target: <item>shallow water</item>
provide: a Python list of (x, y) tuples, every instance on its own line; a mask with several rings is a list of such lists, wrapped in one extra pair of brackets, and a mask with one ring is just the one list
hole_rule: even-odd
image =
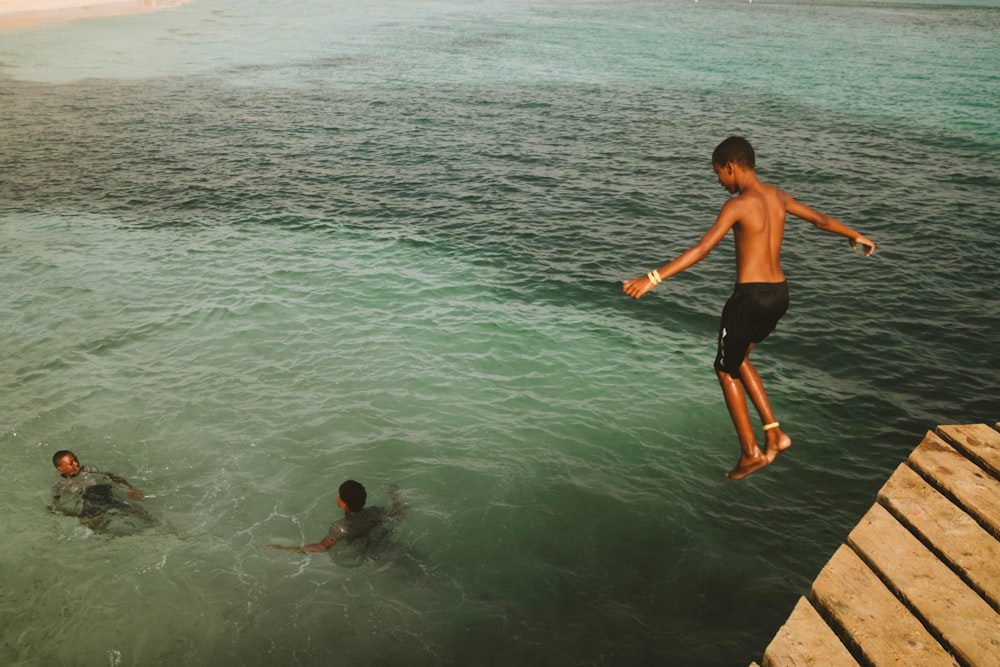
[[(996, 4), (774, 3), (347, 3), (198, 2), (175, 10), (0, 34), (0, 298), (3, 473), (9, 481), (7, 537), (0, 549), (0, 663), (13, 665), (314, 664), (353, 660), (363, 664), (734, 665), (756, 659), (809, 583), (923, 433), (937, 424), (997, 420), (998, 308), (995, 215), (1000, 208), (998, 64), (1000, 11)], [(746, 134), (757, 146), (760, 175), (876, 239), (880, 250), (870, 259), (806, 225), (790, 224), (784, 253), (793, 305), (776, 332), (754, 355), (793, 447), (775, 466), (734, 485), (723, 480), (739, 453), (711, 367), (719, 312), (733, 281), (730, 242), (638, 303), (620, 296), (620, 282), (665, 261), (698, 239), (725, 198), (708, 164), (714, 145), (730, 133)], [(65, 447), (147, 491), (146, 507), (164, 524), (134, 536), (112, 539), (89, 533), (72, 518), (46, 514), (53, 452)], [(392, 558), (360, 563), (349, 552), (303, 556), (266, 551), (265, 544), (319, 541), (336, 515), (336, 487), (346, 477), (364, 481), (374, 504), (387, 504), (387, 485), (398, 483), (412, 510), (395, 529)]]

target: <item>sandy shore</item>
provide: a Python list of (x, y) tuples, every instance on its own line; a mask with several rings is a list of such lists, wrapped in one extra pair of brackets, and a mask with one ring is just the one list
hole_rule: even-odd
[(164, 9), (184, 4), (192, 0), (0, 0), (0, 29), (14, 29), (42, 23), (86, 18), (103, 17)]

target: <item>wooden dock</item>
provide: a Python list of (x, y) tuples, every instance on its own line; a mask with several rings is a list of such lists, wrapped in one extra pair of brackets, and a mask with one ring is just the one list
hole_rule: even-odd
[(1000, 667), (1000, 424), (944, 425), (930, 432), (878, 492), (877, 500), (818, 575), (807, 598), (800, 598), (786, 621), (763, 653), (762, 667), (921, 666)]

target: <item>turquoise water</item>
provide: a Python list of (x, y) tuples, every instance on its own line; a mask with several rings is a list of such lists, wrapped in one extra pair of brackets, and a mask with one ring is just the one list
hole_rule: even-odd
[[(745, 665), (761, 652), (818, 571), (928, 427), (1000, 419), (997, 213), (1000, 209), (1000, 4), (978, 3), (498, 2), (246, 3), (202, 0), (175, 10), (0, 33), (0, 416), (7, 517), (0, 553), (0, 665), (222, 665)], [(735, 132), (755, 142), (760, 175), (875, 239), (880, 249), (871, 259), (805, 224), (790, 224), (784, 252), (793, 305), (776, 333), (754, 353), (776, 411), (795, 444), (773, 467), (736, 484), (723, 479), (739, 452), (711, 366), (719, 312), (733, 281), (731, 242), (638, 303), (621, 296), (619, 283), (667, 260), (698, 239), (725, 199), (708, 162), (717, 141)], [(90, 533), (71, 518), (46, 514), (53, 452), (65, 447), (147, 491), (146, 506), (164, 525), (136, 536), (113, 539)], [(270, 552), (265, 544), (318, 541), (336, 516), (336, 487), (346, 477), (363, 481), (377, 505), (395, 482), (412, 508), (395, 530), (397, 550), (390, 559), (362, 563), (345, 550), (308, 556)]]

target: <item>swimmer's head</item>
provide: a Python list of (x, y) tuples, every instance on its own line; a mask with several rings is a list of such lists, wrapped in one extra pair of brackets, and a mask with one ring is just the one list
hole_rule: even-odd
[(52, 461), (57, 470), (65, 476), (74, 476), (80, 472), (80, 465), (76, 456), (71, 451), (65, 450), (60, 450), (53, 455)]
[(367, 498), (367, 494), (363, 485), (356, 481), (352, 480), (347, 480), (341, 484), (338, 490), (338, 499), (350, 512), (357, 512), (364, 508)]
[(713, 164), (723, 167), (730, 163), (733, 163), (741, 167), (751, 169), (755, 169), (755, 153), (753, 147), (745, 138), (737, 136), (731, 136), (719, 144), (713, 153), (712, 160)]

